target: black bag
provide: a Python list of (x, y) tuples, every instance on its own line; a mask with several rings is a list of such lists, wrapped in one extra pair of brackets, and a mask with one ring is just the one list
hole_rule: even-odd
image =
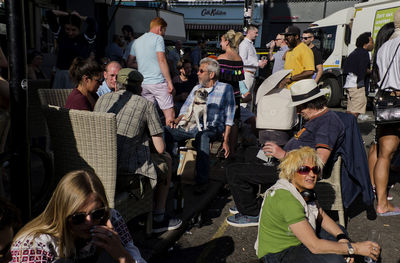
[(393, 57), (390, 63), (379, 88), (375, 96), (373, 105), (374, 105), (375, 124), (379, 124), (400, 123), (400, 90), (397, 90), (392, 87), (387, 87), (389, 88), (382, 89), (382, 85), (383, 85), (387, 75), (395, 57), (400, 45), (400, 43), (397, 47)]

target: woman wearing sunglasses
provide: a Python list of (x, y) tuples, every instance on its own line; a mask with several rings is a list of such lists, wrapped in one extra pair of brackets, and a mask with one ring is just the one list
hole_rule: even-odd
[(282, 160), (279, 166), (280, 171), (277, 183), (267, 190), (260, 214), (260, 221), (258, 231), (258, 236), (255, 247), (259, 258), (266, 262), (311, 262), (346, 262), (345, 258), (349, 258), (348, 262), (354, 262), (353, 255), (364, 255), (376, 260), (380, 253), (380, 245), (372, 241), (352, 242), (345, 233), (319, 206), (313, 191), (317, 178), (321, 173), (324, 164), (314, 149), (306, 146), (299, 149), (290, 151)]
[(37, 217), (24, 226), (16, 235), (11, 248), (12, 262), (55, 262), (60, 259), (73, 262), (129, 262), (145, 263), (138, 249), (134, 246), (132, 238), (124, 221), (117, 211), (109, 208), (104, 188), (99, 178), (95, 174), (81, 170), (72, 172), (64, 176), (58, 184), (45, 210)]

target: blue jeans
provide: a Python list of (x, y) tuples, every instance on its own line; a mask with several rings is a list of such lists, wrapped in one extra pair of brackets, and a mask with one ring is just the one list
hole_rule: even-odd
[(221, 139), (222, 138), (221, 134), (217, 129), (213, 127), (209, 127), (205, 130), (199, 132), (197, 129), (187, 132), (181, 128), (173, 128), (166, 126), (164, 129), (164, 140), (165, 138), (167, 152), (173, 155), (174, 142), (183, 142), (188, 139), (195, 138), (194, 145), (196, 149), (197, 153), (196, 162), (196, 182), (199, 184), (204, 184), (208, 182), (209, 168), (210, 141), (211, 142)]
[[(276, 253), (272, 253), (268, 254), (261, 258), (261, 262), (268, 263), (290, 263), (294, 262), (303, 263), (344, 263), (346, 262), (343, 255), (331, 254), (314, 254), (305, 246), (302, 243), (301, 245), (290, 247), (280, 252)], [(334, 241), (336, 241), (335, 237), (334, 237), (324, 230), (322, 228), (317, 235), (319, 238)], [(347, 233), (342, 226), (338, 225), (346, 233)]]

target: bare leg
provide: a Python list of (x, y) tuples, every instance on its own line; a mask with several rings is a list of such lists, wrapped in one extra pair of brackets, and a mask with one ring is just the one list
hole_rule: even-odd
[(377, 161), (375, 166), (374, 173), (374, 177), (376, 186), (377, 196), (377, 200), (378, 202), (376, 211), (379, 213), (390, 211), (394, 211), (394, 206), (387, 201), (387, 187), (389, 175), (390, 162), (399, 144), (399, 138), (394, 135), (388, 135), (380, 138), (379, 141), (379, 152)]
[(169, 125), (175, 118), (175, 111), (173, 107), (168, 109), (162, 110), (164, 114), (166, 123), (166, 126), (170, 126)]
[(372, 142), (369, 149), (368, 156), (368, 164), (370, 176), (372, 186), (375, 186), (374, 174), (374, 170), (377, 160), (377, 146), (375, 142)]
[(168, 195), (170, 185), (172, 170), (172, 160), (169, 154), (165, 154), (164, 153), (163, 158), (167, 163), (168, 167), (167, 179), (165, 183), (163, 182), (157, 183), (154, 194), (154, 199), (155, 199), (153, 211), (161, 211), (165, 210), (167, 197)]

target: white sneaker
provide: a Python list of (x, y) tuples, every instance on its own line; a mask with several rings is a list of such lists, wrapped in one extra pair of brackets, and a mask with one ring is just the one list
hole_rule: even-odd
[(359, 120), (363, 121), (371, 119), (371, 117), (369, 115), (365, 114), (360, 114), (358, 117)]

